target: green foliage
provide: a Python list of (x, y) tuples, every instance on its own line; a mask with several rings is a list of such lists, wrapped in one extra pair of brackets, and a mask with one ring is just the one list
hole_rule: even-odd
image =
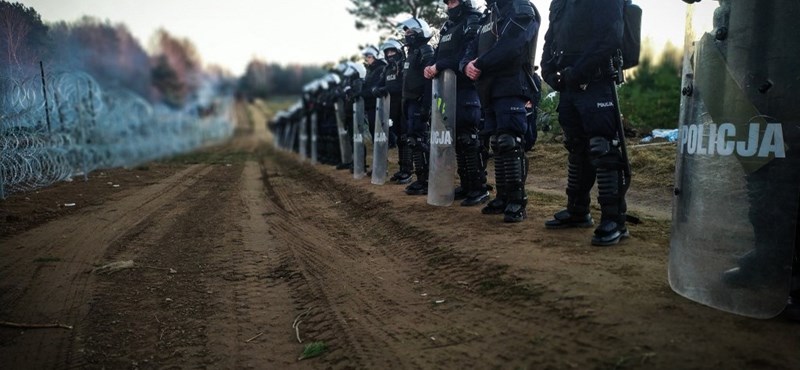
[(638, 67), (633, 71), (628, 81), (619, 88), (620, 107), (623, 114), (630, 123), (642, 133), (648, 133), (655, 128), (677, 128), (680, 105), (681, 73), (680, 52), (675, 48), (667, 45), (658, 64), (653, 63), (653, 57), (649, 55), (643, 56)]
[(327, 345), (323, 342), (313, 342), (306, 345), (302, 353), (297, 360), (302, 360), (319, 356), (324, 353), (327, 349)]
[(240, 78), (238, 88), (237, 95), (251, 98), (259, 98), (266, 99), (274, 96), (291, 95), (297, 95), (301, 94), (303, 86), (307, 83), (324, 75), (326, 71), (321, 68), (316, 66), (311, 66), (291, 65), (284, 67), (276, 63), (268, 63), (258, 60), (253, 60), (248, 64), (245, 74)]
[[(619, 87), (618, 91), (620, 103), (620, 109), (627, 122), (642, 135), (648, 134), (655, 128), (677, 128), (680, 106), (681, 72), (681, 53), (674, 47), (667, 45), (658, 63), (654, 63), (654, 59), (650, 53), (643, 55), (640, 61), (640, 65), (627, 74), (625, 83)], [(545, 127), (551, 129), (544, 136), (540, 136), (540, 141), (562, 134), (558, 120), (557, 108), (559, 99), (559, 93), (550, 94), (554, 91), (544, 84), (539, 106), (538, 127), (541, 131)]]
[(50, 48), (51, 40), (48, 33), (49, 29), (43, 22), (41, 17), (35, 9), (16, 2), (0, 1), (0, 73), (11, 75), (21, 72), (26, 66), (36, 65), (38, 61), (46, 59)]
[(446, 19), (443, 10), (443, 3), (439, 0), (349, 0), (354, 7), (348, 8), (348, 12), (356, 18), (355, 27), (361, 29), (393, 31), (396, 26), (395, 17), (402, 14), (408, 14), (425, 20), (434, 30), (440, 28)]

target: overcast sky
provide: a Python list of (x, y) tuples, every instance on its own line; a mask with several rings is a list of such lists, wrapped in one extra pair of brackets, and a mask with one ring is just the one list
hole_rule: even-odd
[[(73, 21), (86, 14), (115, 24), (123, 22), (146, 49), (156, 28), (163, 27), (174, 36), (191, 39), (205, 62), (221, 65), (237, 75), (243, 73), (246, 65), (253, 57), (280, 63), (320, 64), (358, 53), (357, 45), (378, 42), (378, 35), (355, 30), (353, 17), (346, 12), (350, 0), (150, 0), (20, 0), (24, 5), (34, 7), (45, 22)], [(670, 40), (677, 45), (682, 45), (686, 4), (679, 0), (634, 0), (644, 11), (643, 36), (650, 38), (655, 46), (659, 47)], [(532, 0), (546, 19), (550, 0)], [(539, 33), (543, 36), (547, 26), (546, 22)]]

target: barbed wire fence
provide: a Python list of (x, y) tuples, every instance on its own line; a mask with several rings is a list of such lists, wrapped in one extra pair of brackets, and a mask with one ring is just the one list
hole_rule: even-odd
[(153, 105), (134, 93), (126, 90), (105, 90), (88, 74), (80, 72), (59, 72), (21, 79), (0, 77), (0, 199), (4, 199), (11, 194), (29, 191), (79, 176), (86, 178), (91, 171), (121, 167), (132, 167), (153, 160), (191, 151), (205, 145), (229, 138), (233, 133), (233, 98), (217, 96), (189, 104), (186, 109), (176, 110), (160, 105)]

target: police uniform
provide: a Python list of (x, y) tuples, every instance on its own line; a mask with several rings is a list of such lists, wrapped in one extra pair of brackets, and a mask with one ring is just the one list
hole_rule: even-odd
[(481, 73), (476, 83), (485, 119), (482, 135), (491, 135), (490, 144), (494, 153), (497, 196), (481, 211), (486, 214), (504, 214), (505, 222), (520, 222), (526, 217), (527, 198), (524, 187), (527, 175), (527, 161), (524, 150), (524, 139), (528, 126), (525, 105), (527, 101), (534, 99), (535, 90), (528, 78), (533, 74), (531, 63), (535, 38), (539, 28), (538, 13), (528, 0), (488, 0), (486, 11), (481, 19), (477, 38), (470, 45), (461, 64), (462, 72), (470, 61), (474, 60), (474, 65)]
[[(390, 98), (390, 119), (393, 123), (390, 129), (390, 148), (394, 142), (398, 149), (398, 160), (399, 170), (391, 177), (390, 181), (395, 181), (400, 184), (405, 184), (411, 181), (411, 176), (413, 169), (411, 149), (407, 144), (406, 140), (399, 140), (400, 137), (406, 137), (408, 133), (405, 129), (402, 110), (403, 74), (403, 70), (405, 63), (405, 57), (400, 43), (395, 40), (390, 40), (381, 45), (381, 50), (384, 54), (388, 65), (384, 69), (383, 74), (378, 86), (374, 90), (374, 95), (379, 96), (384, 96), (388, 94)], [(394, 49), (395, 53), (392, 57), (385, 54), (388, 49)]]
[(435, 66), (437, 71), (451, 70), (455, 72), (457, 79), (457, 92), (456, 131), (456, 151), (458, 172), (461, 183), (461, 190), (456, 192), (456, 199), (465, 199), (461, 203), (462, 207), (480, 204), (488, 200), (488, 192), (486, 188), (485, 157), (478, 133), (478, 126), (480, 122), (480, 101), (474, 83), (459, 69), (459, 64), (465, 54), (467, 45), (474, 40), (479, 27), (480, 13), (473, 8), (469, 0), (461, 0), (460, 5), (448, 10), (448, 20), (440, 31), (440, 37), (435, 56)]
[(546, 34), (542, 62), (542, 72), (545, 81), (561, 93), (558, 107), (559, 121), (565, 134), (565, 146), (569, 152), (568, 163), (567, 208), (555, 214), (553, 219), (546, 222), (546, 228), (590, 227), (594, 224), (589, 212), (590, 192), (596, 177), (599, 191), (598, 202), (601, 208), (601, 221), (592, 239), (592, 245), (611, 245), (628, 236), (625, 220), (626, 209), (625, 196), (629, 181), (623, 170), (626, 165), (619, 146), (620, 141), (625, 139), (619, 135), (617, 121), (618, 109), (614, 103), (615, 86), (610, 60), (622, 46), (623, 22), (622, 16), (623, 0), (602, 1), (598, 0), (575, 2), (564, 0), (553, 0), (550, 7), (550, 25)]
[(361, 96), (364, 100), (365, 114), (368, 120), (370, 133), (374, 136), (374, 131), (376, 115), (376, 109), (377, 97), (372, 89), (377, 87), (381, 81), (382, 76), (387, 63), (383, 60), (376, 57), (372, 64), (366, 66), (367, 72), (361, 93)]
[(408, 134), (406, 138), (401, 137), (401, 140), (405, 139), (407, 144), (411, 149), (416, 180), (406, 188), (406, 193), (410, 195), (422, 195), (427, 194), (428, 178), (429, 142), (429, 122), (431, 94), (431, 82), (425, 78), (423, 72), (425, 68), (433, 63), (434, 49), (427, 43), (429, 39), (418, 36), (411, 37), (407, 36), (408, 51), (403, 73), (403, 108), (406, 120), (405, 125), (405, 130)]

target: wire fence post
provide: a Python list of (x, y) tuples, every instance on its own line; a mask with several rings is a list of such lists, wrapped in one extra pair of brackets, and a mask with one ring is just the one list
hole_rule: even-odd
[(47, 128), (49, 133), (51, 133), (51, 128), (49, 112), (49, 102), (48, 104), (46, 85), (44, 71), (43, 67), (43, 63), (44, 62), (40, 61), (40, 65), (41, 77), (43, 93), (43, 97), (45, 104), (45, 111)]

